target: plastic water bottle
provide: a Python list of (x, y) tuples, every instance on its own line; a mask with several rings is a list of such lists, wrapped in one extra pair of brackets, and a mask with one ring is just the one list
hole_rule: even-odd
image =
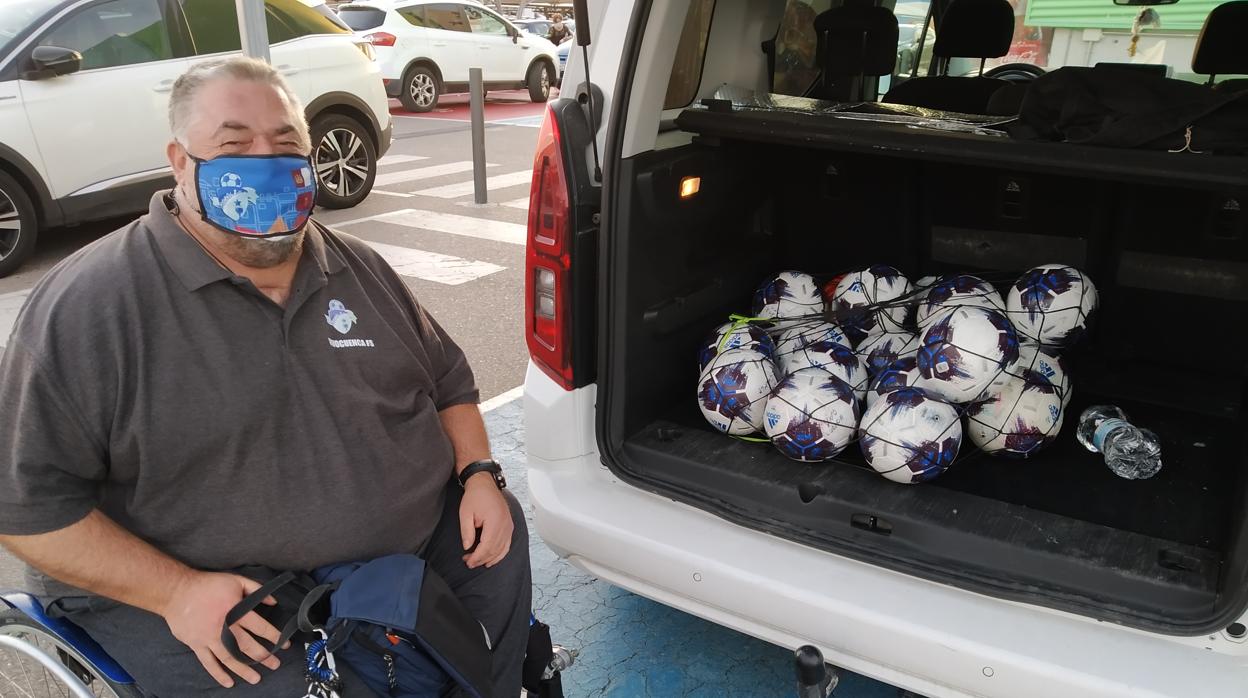
[(1161, 468), (1160, 445), (1156, 434), (1149, 430), (1139, 428), (1131, 424), (1127, 416), (1120, 408), (1110, 405), (1089, 406), (1081, 415), (1077, 432), (1077, 440), (1090, 451), (1102, 453), (1109, 468), (1118, 476), (1127, 479), (1146, 479), (1155, 475)]

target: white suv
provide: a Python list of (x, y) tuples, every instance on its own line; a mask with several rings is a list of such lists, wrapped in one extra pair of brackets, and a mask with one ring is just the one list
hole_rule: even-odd
[[(1112, 149), (1005, 133), (1003, 116), (942, 113), (877, 100), (879, 81), (897, 55), (898, 29), (890, 0), (879, 4), (807, 0), (591, 0), (577, 15), (590, 57), (573, 50), (564, 92), (550, 104), (538, 141), (529, 214), (525, 330), (531, 359), (525, 381), (526, 447), (536, 530), (553, 551), (609, 583), (788, 648), (814, 643), (831, 663), (933, 698), (1189, 698), (1246, 695), (1248, 684), (1248, 372), (1241, 361), (1212, 358), (1248, 339), (1248, 213), (1240, 204), (1248, 183), (1243, 157), (1233, 154), (1175, 155), (1174, 145)], [(927, 484), (897, 484), (870, 468), (857, 442), (839, 451), (821, 436), (821, 417), (794, 418), (780, 436), (826, 448), (824, 462), (792, 461), (763, 439), (732, 439), (708, 424), (700, 408), (748, 418), (743, 373), (728, 365), (700, 377), (696, 356), (718, 346), (706, 336), (732, 313), (748, 313), (758, 283), (787, 268), (811, 272), (819, 282), (875, 264), (892, 264), (912, 277), (970, 271), (1018, 294), (1020, 274), (1039, 264), (1076, 265), (1095, 278), (1102, 305), (1085, 340), (1062, 356), (1074, 392), (1059, 435), (1044, 449), (1019, 460), (979, 453), (969, 437), (947, 472)], [(999, 53), (1006, 62), (980, 79), (934, 75), (919, 87), (975, 97), (965, 86), (1009, 90), (1035, 130), (1046, 108), (1070, 130), (1095, 128), (1059, 109), (1062, 83), (1083, 88), (1066, 104), (1103, 105), (1089, 94), (1119, 69), (1086, 67), (1028, 85), (1049, 66), (1102, 59), (1063, 40), (1044, 45), (1020, 35), (1009, 58), (1001, 35), (1016, 24), (1008, 0), (935, 0), (929, 16), (952, 17), (960, 2), (975, 22), (958, 37), (968, 56)], [(1095, 404), (1115, 404), (1161, 437), (1163, 469), (1150, 480), (1122, 480), (1075, 439), (1080, 413)], [(901, 442), (913, 471), (928, 467), (942, 446)], [(834, 308), (811, 321), (859, 322), (864, 312)], [(1119, 51), (1128, 42), (1127, 23), (1095, 51)], [(1139, 9), (1096, 0), (1104, 11), (1128, 19)], [(1158, 327), (1181, 327), (1182, 342), (1158, 342)], [(1200, 35), (1237, 40), (1235, 25)], [(1234, 47), (1208, 47), (1234, 66)], [(1041, 435), (1010, 427), (1007, 442)], [(824, 410), (814, 397), (802, 410)]]
[[(0, 2), (0, 277), (13, 271), (34, 248), (37, 230), (144, 210), (153, 191), (173, 184), (163, 147), (168, 140), (167, 101), (174, 80), (196, 62), (240, 52), (239, 28), (233, 3), (212, 0), (7, 0)], [(386, 94), (369, 46), (303, 0), (266, 0), (271, 59), (303, 100), (311, 128), (320, 185), (319, 205), (336, 208), (353, 206), (370, 193), (378, 159), (390, 146), (392, 129)]]
[(340, 18), (371, 41), (376, 50), (389, 95), (400, 99), (407, 110), (415, 112), (427, 112), (435, 108), (442, 94), (467, 91), (470, 68), (481, 68), (485, 89), (528, 89), (530, 97), (535, 102), (545, 101), (555, 80), (558, 59), (555, 46), (546, 39), (523, 32), (494, 11), (473, 2), (439, 2), (427, 0), (399, 0), (390, 2), (375, 1), (346, 3), (338, 8)]

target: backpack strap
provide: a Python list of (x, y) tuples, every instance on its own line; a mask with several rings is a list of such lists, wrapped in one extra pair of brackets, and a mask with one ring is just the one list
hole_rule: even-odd
[(299, 630), (303, 632), (314, 632), (322, 628), (324, 624), (314, 622), (310, 616), (313, 609), (327, 594), (337, 590), (341, 583), (339, 580), (331, 583), (318, 585), (310, 590), (300, 603), (296, 617)]
[[(222, 644), (234, 659), (249, 666), (259, 664), (261, 660), (254, 660), (243, 653), (239, 647), (231, 627), (248, 614), (256, 610), (263, 604), (264, 600), (282, 588), (296, 580), (297, 576), (294, 572), (286, 571), (274, 577), (237, 603), (226, 615), (221, 635)], [(300, 629), (300, 616), (297, 614), (288, 620), (282, 629), (278, 641), (271, 647), (266, 647), (269, 656), (274, 654), (289, 641)]]

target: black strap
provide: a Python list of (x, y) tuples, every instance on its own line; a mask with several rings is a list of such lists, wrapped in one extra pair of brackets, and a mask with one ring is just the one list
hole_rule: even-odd
[[(264, 660), (254, 660), (244, 654), (239, 647), (231, 627), (249, 613), (253, 612), (262, 605), (265, 599), (272, 595), (279, 589), (294, 581), (296, 577), (295, 573), (288, 571), (276, 576), (245, 597), (228, 612), (225, 619), (221, 636), (222, 644), (233, 658), (249, 666), (257, 664)], [(278, 641), (273, 647), (266, 649), (270, 656), (289, 641), (299, 629), (299, 616), (294, 616), (284, 626)]]
[(310, 616), (313, 608), (327, 594), (337, 589), (341, 582), (334, 582), (329, 584), (324, 584), (314, 587), (304, 598), (300, 604), (296, 618), (299, 630), (305, 632), (313, 632), (322, 628), (324, 624), (313, 621)]

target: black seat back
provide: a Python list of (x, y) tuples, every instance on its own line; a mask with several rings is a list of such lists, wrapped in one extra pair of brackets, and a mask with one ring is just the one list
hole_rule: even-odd
[(814, 26), (817, 38), (816, 51), (816, 64), (821, 70), (821, 80), (812, 91), (811, 97), (840, 101), (862, 101), (875, 99), (874, 86), (878, 77), (891, 74), (896, 62), (898, 38), (898, 23), (891, 10), (873, 5), (869, 0), (846, 0), (846, 4), (823, 12), (815, 18)]
[(884, 98), (885, 102), (974, 114), (990, 114), (988, 105), (994, 94), (1008, 83), (994, 78), (976, 77), (950, 77), (946, 75), (950, 58), (980, 58), (982, 73), (983, 60), (1005, 56), (1012, 42), (1014, 27), (1013, 9), (1007, 0), (954, 0), (937, 23), (937, 35), (932, 52), (939, 60), (940, 75), (913, 78), (894, 86)]
[(1197, 40), (1192, 59), (1193, 72), (1209, 76), (1208, 84), (1213, 84), (1217, 74), (1248, 74), (1248, 52), (1243, 45), (1244, 38), (1248, 30), (1248, 0), (1237, 0), (1218, 5), (1207, 17)]

